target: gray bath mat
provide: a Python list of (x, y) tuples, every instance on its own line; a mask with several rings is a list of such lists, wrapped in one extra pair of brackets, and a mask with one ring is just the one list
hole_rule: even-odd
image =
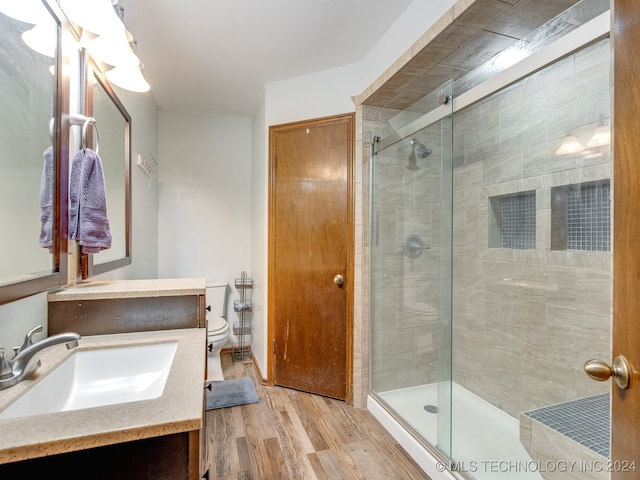
[(206, 393), (206, 410), (222, 408), (258, 402), (259, 401), (255, 386), (252, 380), (246, 377), (227, 380), (210, 382), (210, 388)]

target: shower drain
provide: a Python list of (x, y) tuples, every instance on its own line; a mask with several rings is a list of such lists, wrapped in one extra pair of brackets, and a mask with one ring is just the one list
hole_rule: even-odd
[(434, 405), (429, 404), (424, 406), (424, 410), (430, 413), (437, 413), (439, 412), (439, 408), (435, 405)]

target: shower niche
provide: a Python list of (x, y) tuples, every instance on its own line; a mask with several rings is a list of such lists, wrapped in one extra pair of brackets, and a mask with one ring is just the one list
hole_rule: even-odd
[(536, 249), (536, 192), (525, 192), (516, 194), (490, 198), (489, 237), (489, 248), (532, 249)]
[(552, 234), (551, 243), (551, 250), (575, 250), (607, 252), (611, 250), (611, 194), (609, 178), (597, 182), (562, 186), (551, 188), (551, 201), (552, 221), (551, 230)]
[[(611, 201), (610, 178), (604, 178), (593, 182), (560, 185), (536, 190), (489, 197), (488, 238), (488, 248), (500, 248), (522, 250), (583, 251), (606, 252), (611, 251)], [(553, 182), (555, 176), (550, 176), (549, 180)]]

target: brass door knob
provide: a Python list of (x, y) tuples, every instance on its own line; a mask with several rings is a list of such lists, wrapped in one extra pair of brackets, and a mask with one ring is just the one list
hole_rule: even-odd
[(338, 274), (333, 278), (333, 283), (338, 285), (342, 285), (344, 283), (344, 279), (342, 275)]
[(614, 378), (617, 384), (620, 389), (629, 389), (631, 378), (631, 369), (628, 362), (624, 356), (620, 355), (614, 359), (613, 366), (601, 360), (597, 360), (593, 359), (586, 362), (584, 366), (584, 369), (588, 376), (593, 379), (599, 381), (605, 381), (612, 377)]

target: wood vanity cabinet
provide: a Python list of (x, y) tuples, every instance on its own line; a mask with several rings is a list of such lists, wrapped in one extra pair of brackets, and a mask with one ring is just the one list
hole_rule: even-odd
[[(206, 279), (159, 279), (155, 280), (134, 280), (110, 282), (91, 282), (48, 294), (48, 336), (71, 331), (83, 336), (190, 328), (206, 328)], [(63, 478), (138, 480), (196, 480), (207, 477), (208, 465), (205, 436), (205, 412), (203, 409), (201, 429), (101, 447), (16, 463), (14, 467), (18, 478), (31, 478), (27, 472), (46, 472), (59, 471)], [(0, 478), (6, 478), (4, 469), (12, 466), (0, 465)], [(203, 381), (203, 395), (205, 404), (204, 382), (206, 377), (206, 346), (204, 350), (205, 377)], [(76, 478), (68, 473), (81, 472)]]
[(48, 336), (71, 331), (84, 335), (98, 335), (116, 333), (128, 333), (140, 331), (177, 329), (186, 328), (202, 328), (206, 327), (205, 318), (205, 279), (161, 279), (159, 280), (134, 280), (115, 282), (94, 282), (52, 293), (48, 295)]
[(122, 443), (7, 464), (0, 465), (0, 478), (63, 478), (67, 480), (84, 480), (88, 478), (96, 480), (197, 480), (203, 477), (200, 464), (200, 431), (192, 431)]

